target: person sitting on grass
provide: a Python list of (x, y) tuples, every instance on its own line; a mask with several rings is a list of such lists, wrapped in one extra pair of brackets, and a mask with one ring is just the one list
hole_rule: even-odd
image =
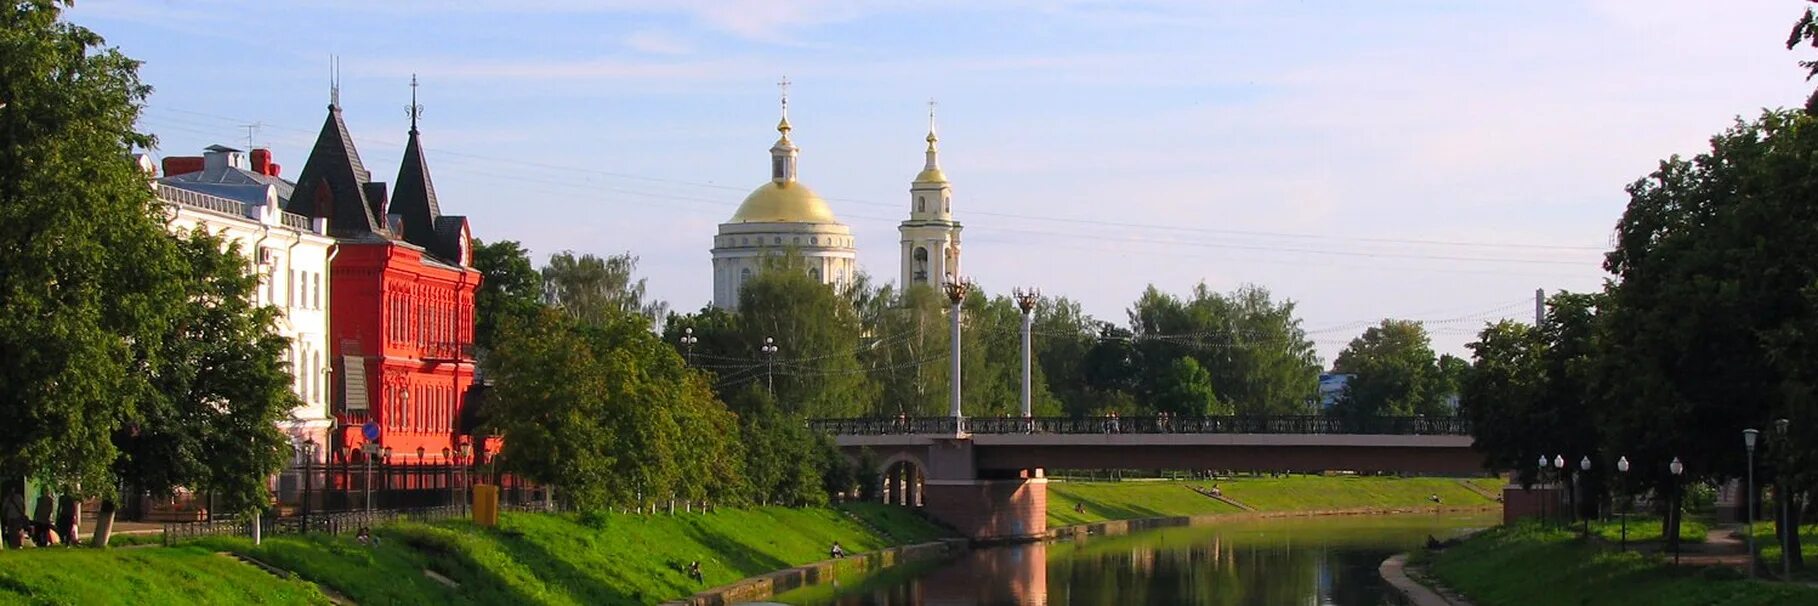
[(374, 544), (368, 527), (361, 527), (357, 532), (355, 538), (356, 542), (364, 546)]
[(830, 552), (830, 557), (836, 559), (845, 557), (845, 550), (836, 540), (832, 545)]
[(690, 578), (697, 582), (704, 582), (704, 577), (702, 573), (700, 562), (697, 560), (693, 560), (688, 567), (688, 574)]

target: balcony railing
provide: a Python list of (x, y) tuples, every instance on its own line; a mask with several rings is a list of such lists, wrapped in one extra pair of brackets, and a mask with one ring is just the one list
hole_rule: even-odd
[[(964, 432), (978, 434), (1092, 434), (1115, 433), (1148, 434), (1365, 434), (1388, 435), (1470, 435), (1471, 423), (1465, 418), (1411, 416), (1348, 418), (1317, 415), (1172, 417), (1168, 416), (1126, 417), (1034, 417), (1030, 418), (984, 417), (963, 419)], [(950, 434), (960, 433), (953, 417), (884, 417), (879, 418), (817, 419), (808, 422), (812, 430), (833, 435)]]

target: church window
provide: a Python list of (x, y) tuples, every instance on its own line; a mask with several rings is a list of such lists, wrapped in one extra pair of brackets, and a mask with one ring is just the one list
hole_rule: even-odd
[(773, 179), (781, 180), (785, 178), (786, 158), (779, 156), (773, 157)]
[(782, 246), (782, 239), (779, 235), (773, 238), (773, 244), (778, 246)]
[(740, 237), (740, 245), (743, 246), (748, 246), (749, 244), (748, 239), (744, 237)]
[(819, 268), (809, 268), (809, 275), (811, 279), (817, 282), (821, 282), (821, 272)]
[(918, 196), (917, 201), (917, 212), (926, 212), (926, 201), (925, 197)]
[(951, 213), (951, 202), (950, 197), (944, 198), (944, 203), (943, 212)]
[(740, 273), (740, 277), (739, 284), (741, 285), (751, 278), (751, 272), (750, 268), (742, 268)]
[(811, 236), (810, 240), (810, 244), (813, 245), (818, 246), (818, 237)]
[(926, 248), (922, 247), (917, 247), (913, 252), (912, 275), (913, 281), (917, 283), (927, 283), (928, 279), (928, 252)]

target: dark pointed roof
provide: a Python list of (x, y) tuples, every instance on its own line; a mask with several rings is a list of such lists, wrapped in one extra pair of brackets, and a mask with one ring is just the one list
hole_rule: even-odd
[(419, 134), (413, 122), (391, 200), (389, 213), (401, 215), (403, 219), (403, 237), (406, 241), (440, 254), (438, 243), (437, 224), (442, 215), (434, 188), (421, 146)]
[(371, 180), (370, 173), (365, 169), (344, 123), (338, 106), (331, 104), (327, 118), (312, 150), (297, 180), (297, 184), (285, 210), (307, 216), (328, 218), (330, 234), (339, 237), (354, 237), (383, 232), (383, 224), (376, 220), (369, 206), (367, 188)]

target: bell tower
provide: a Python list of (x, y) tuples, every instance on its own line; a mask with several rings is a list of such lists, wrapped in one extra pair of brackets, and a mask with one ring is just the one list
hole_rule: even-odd
[(925, 166), (911, 182), (909, 218), (898, 226), (902, 237), (901, 284), (905, 292), (913, 285), (926, 285), (938, 288), (947, 277), (960, 275), (961, 225), (952, 218), (952, 188), (938, 164), (938, 138), (935, 126), (935, 101), (929, 100), (929, 130), (926, 137)]

